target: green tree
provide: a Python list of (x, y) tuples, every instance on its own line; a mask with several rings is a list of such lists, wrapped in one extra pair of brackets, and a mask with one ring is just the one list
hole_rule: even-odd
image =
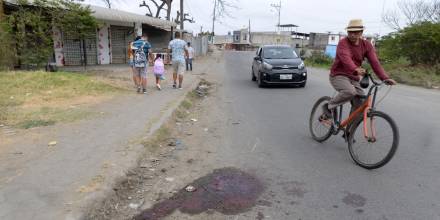
[(17, 58), (19, 59), (19, 64), (23, 65), (40, 67), (45, 64), (52, 53), (52, 41), (51, 34), (52, 32), (50, 14), (45, 10), (48, 6), (45, 1), (36, 0), (32, 6), (25, 0), (20, 0), (17, 2), (18, 8), (9, 15), (6, 18), (7, 23), (4, 28), (8, 31), (10, 38), (6, 40), (15, 45)]
[(413, 65), (418, 64), (423, 64), (434, 65), (440, 63), (440, 23), (423, 22), (406, 28), (402, 30), (400, 34), (399, 41), (402, 53)]
[(421, 64), (430, 65), (436, 65), (440, 63), (440, 23), (435, 23), (425, 21), (427, 22), (421, 22), (414, 24), (399, 31), (386, 36), (378, 42), (379, 57), (386, 61), (394, 61), (402, 57), (408, 60), (413, 65)]
[(13, 45), (16, 50), (16, 54), (20, 65), (40, 67), (44, 66), (53, 54), (53, 28), (56, 27), (65, 33), (76, 38), (84, 41), (86, 35), (91, 33), (95, 34), (98, 23), (92, 15), (90, 8), (81, 5), (71, 0), (34, 0), (31, 5), (27, 0), (17, 0), (17, 9), (7, 16), (3, 27), (6, 33), (0, 35), (1, 40), (5, 39), (6, 49), (8, 45)]
[[(88, 37), (96, 35), (96, 29), (98, 28), (99, 24), (95, 17), (92, 16), (92, 12), (89, 6), (84, 6), (79, 4), (72, 1), (62, 0), (57, 0), (57, 5), (56, 10), (53, 14), (53, 20), (54, 26), (58, 28), (66, 35), (68, 35), (81, 41), (82, 48), (83, 54), (85, 50), (85, 41)], [(86, 67), (87, 63), (87, 58), (82, 62)]]

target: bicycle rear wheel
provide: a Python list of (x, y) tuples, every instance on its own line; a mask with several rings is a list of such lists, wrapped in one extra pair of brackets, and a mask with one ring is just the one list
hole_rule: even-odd
[[(367, 128), (370, 138), (364, 137), (363, 119), (358, 120), (353, 124), (348, 141), (348, 148), (351, 156), (355, 163), (360, 166), (367, 169), (376, 169), (382, 167), (390, 161), (394, 155), (399, 145), (399, 131), (393, 119), (385, 113), (377, 111), (373, 111), (367, 115)], [(371, 136), (373, 132), (375, 135)]]
[(323, 113), (322, 108), (323, 105), (328, 102), (331, 98), (327, 96), (324, 96), (319, 99), (313, 106), (309, 120), (309, 128), (311, 135), (313, 139), (319, 142), (323, 142), (329, 138), (332, 135), (333, 131), (333, 124), (332, 120), (321, 120), (320, 117)]

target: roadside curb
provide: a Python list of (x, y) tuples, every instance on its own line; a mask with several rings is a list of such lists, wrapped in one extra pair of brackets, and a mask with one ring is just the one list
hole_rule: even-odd
[(168, 121), (170, 120), (174, 113), (186, 98), (188, 94), (194, 90), (201, 81), (201, 76), (195, 76), (187, 90), (184, 91), (179, 98), (170, 102), (161, 110), (159, 115), (151, 119), (147, 124), (145, 130), (146, 134), (138, 138), (140, 140), (128, 145), (134, 150), (129, 157), (135, 157), (126, 165), (117, 171), (107, 175), (99, 191), (93, 192), (88, 195), (68, 213), (66, 215), (64, 219), (69, 220), (76, 220), (85, 219), (85, 215), (88, 208), (93, 207), (97, 203), (101, 202), (110, 195), (115, 192), (113, 189), (114, 185), (121, 179), (125, 178), (127, 173), (138, 166), (138, 155), (144, 151), (144, 146), (138, 141), (144, 141), (152, 138), (157, 131)]

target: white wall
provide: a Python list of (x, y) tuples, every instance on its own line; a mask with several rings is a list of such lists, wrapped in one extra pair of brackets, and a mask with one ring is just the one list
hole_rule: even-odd
[(330, 34), (329, 36), (328, 43), (330, 45), (338, 45), (339, 41), (341, 38), (341, 36), (339, 35)]
[(54, 27), (53, 30), (53, 35), (54, 49), (56, 65), (59, 66), (63, 66), (64, 64), (64, 63), (63, 44), (61, 32), (60, 30)]
[(109, 30), (110, 26), (108, 23), (104, 23), (104, 25), (98, 29), (98, 40), (97, 44), (98, 52), (98, 64), (110, 64), (111, 59), (111, 55), (109, 45)]

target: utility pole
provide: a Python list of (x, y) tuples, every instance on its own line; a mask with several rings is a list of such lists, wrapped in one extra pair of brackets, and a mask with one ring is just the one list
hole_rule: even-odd
[(249, 18), (249, 28), (248, 26), (249, 32), (249, 43), (252, 43), (251, 26), (251, 21)]
[(184, 7), (183, 0), (180, 0), (180, 22), (181, 20), (180, 24), (180, 28), (182, 32), (184, 29)]
[(212, 33), (214, 33), (215, 26), (216, 14), (217, 0), (214, 0), (214, 4), (213, 15), (212, 30)]
[(281, 6), (281, 0), (280, 0), (279, 4), (271, 4), (271, 7), (275, 8), (275, 9), (278, 13), (278, 22), (277, 26), (279, 32), (280, 29), (280, 25), (281, 24), (280, 22), (282, 4)]

